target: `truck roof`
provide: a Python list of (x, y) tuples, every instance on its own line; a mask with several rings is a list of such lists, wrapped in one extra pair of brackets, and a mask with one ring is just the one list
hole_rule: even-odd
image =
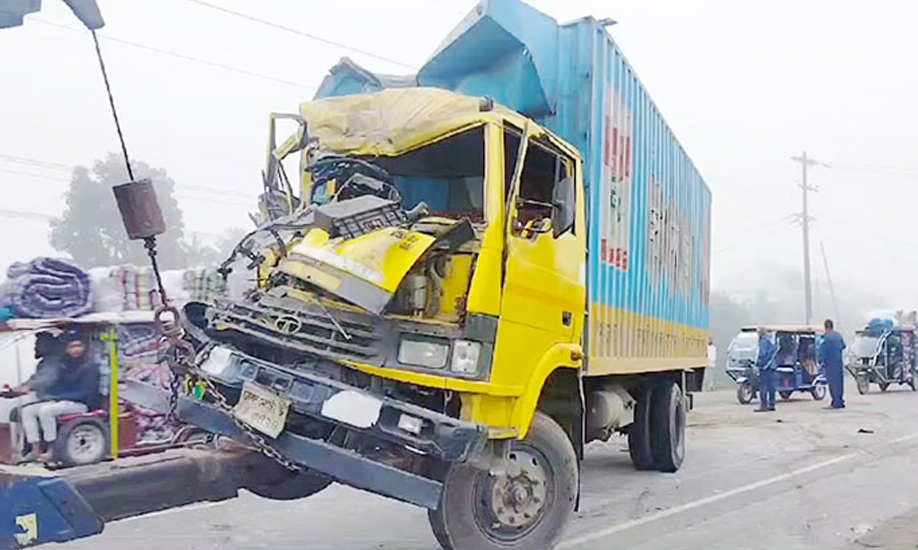
[(531, 119), (483, 97), (476, 97), (438, 88), (406, 87), (385, 89), (381, 91), (320, 99), (300, 104), (300, 114), (307, 123), (309, 137), (318, 139), (322, 146), (342, 154), (385, 156), (396, 156), (422, 145), (488, 122), (506, 122), (521, 129), (528, 124), (532, 135), (549, 135), (575, 157), (580, 158), (579, 154), (572, 146)]

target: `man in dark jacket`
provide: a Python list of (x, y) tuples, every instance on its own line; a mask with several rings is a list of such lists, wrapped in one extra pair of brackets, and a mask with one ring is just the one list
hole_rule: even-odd
[(843, 353), (846, 345), (841, 335), (834, 330), (834, 324), (832, 320), (825, 320), (825, 331), (819, 351), (819, 359), (824, 368), (831, 398), (831, 405), (827, 408), (838, 409), (845, 408), (844, 395), (844, 378)]
[(64, 353), (62, 357), (43, 366), (43, 372), (34, 389), (40, 402), (23, 407), (21, 414), (21, 420), (27, 441), (31, 444), (32, 451), (24, 458), (28, 461), (37, 459), (41, 452), (41, 435), (49, 447), (57, 438), (57, 416), (86, 412), (97, 407), (100, 401), (100, 374), (96, 364), (88, 360), (86, 342), (84, 337), (76, 331), (68, 331), (61, 336)]
[(774, 377), (775, 363), (776, 347), (769, 337), (768, 333), (763, 327), (758, 330), (759, 341), (758, 352), (756, 364), (759, 370), (759, 391), (761, 406), (754, 411), (759, 412), (775, 411), (775, 375)]

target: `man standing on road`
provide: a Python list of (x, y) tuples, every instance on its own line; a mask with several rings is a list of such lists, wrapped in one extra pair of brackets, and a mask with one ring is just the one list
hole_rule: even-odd
[(775, 411), (775, 400), (774, 359), (776, 352), (776, 347), (769, 337), (767, 331), (763, 328), (758, 328), (758, 334), (759, 338), (758, 353), (756, 364), (759, 371), (759, 393), (761, 405), (755, 412)]
[(825, 332), (819, 352), (819, 362), (823, 365), (831, 397), (831, 405), (826, 408), (837, 409), (844, 409), (845, 405), (843, 396), (844, 386), (843, 352), (846, 345), (841, 335), (834, 330), (834, 323), (830, 318), (824, 322)]

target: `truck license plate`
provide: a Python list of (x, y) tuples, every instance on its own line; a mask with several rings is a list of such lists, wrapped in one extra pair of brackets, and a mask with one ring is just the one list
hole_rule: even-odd
[(234, 414), (236, 418), (254, 429), (275, 439), (283, 430), (289, 410), (290, 401), (268, 390), (251, 383), (245, 382), (239, 400), (234, 409)]

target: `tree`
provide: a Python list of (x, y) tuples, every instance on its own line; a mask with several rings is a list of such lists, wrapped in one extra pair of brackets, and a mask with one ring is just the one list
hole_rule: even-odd
[(190, 241), (185, 245), (186, 255), (188, 259), (190, 267), (206, 266), (218, 266), (229, 257), (235, 247), (244, 236), (246, 232), (245, 230), (237, 227), (228, 230), (212, 244), (208, 244), (204, 242), (196, 235), (192, 235)]
[[(66, 208), (62, 217), (51, 221), (51, 244), (57, 250), (68, 253), (80, 265), (86, 268), (129, 263), (145, 265), (146, 253), (141, 243), (128, 240), (111, 188), (115, 185), (127, 182), (128, 178), (122, 157), (110, 153), (105, 159), (95, 163), (91, 171), (80, 166), (74, 170), (69, 190), (66, 194)], [(165, 269), (185, 267), (188, 262), (187, 248), (183, 241), (184, 228), (181, 211), (173, 194), (175, 183), (163, 169), (153, 168), (142, 162), (134, 161), (132, 167), (136, 179), (151, 178), (168, 230), (157, 238), (160, 265)]]

